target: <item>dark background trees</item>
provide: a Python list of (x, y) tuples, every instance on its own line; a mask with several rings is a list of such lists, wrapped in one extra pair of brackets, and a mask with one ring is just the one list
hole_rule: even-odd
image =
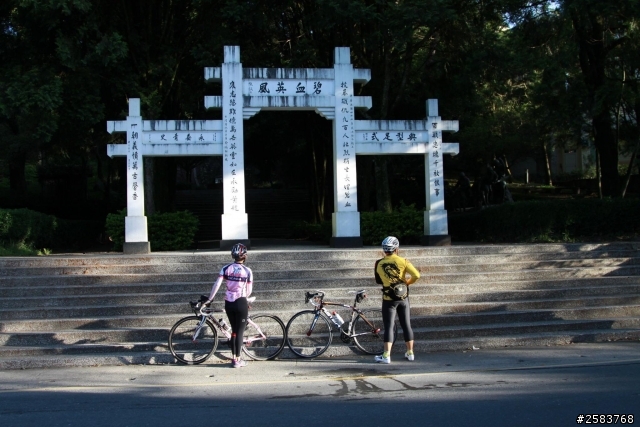
[[(218, 118), (218, 113), (204, 110), (203, 96), (218, 93), (221, 88), (204, 84), (203, 67), (221, 64), (224, 45), (239, 45), (245, 67), (332, 67), (334, 47), (350, 46), (354, 67), (371, 69), (372, 79), (358, 94), (373, 97), (373, 108), (360, 118), (383, 119), (420, 119), (426, 117), (425, 100), (439, 98), (441, 117), (460, 121), (460, 132), (447, 138), (461, 143), (461, 154), (449, 162), (451, 170), (472, 172), (479, 162), (498, 152), (511, 160), (529, 156), (544, 164), (552, 145), (572, 145), (590, 138), (597, 149), (604, 196), (620, 196), (626, 184), (618, 175), (618, 152), (638, 150), (639, 77), (638, 1), (603, 2), (595, 0), (531, 1), (519, 0), (399, 0), (276, 0), (271, 2), (224, 0), (58, 0), (5, 0), (0, 6), (0, 163), (11, 192), (7, 207), (26, 206), (26, 166), (35, 164), (43, 187), (53, 182), (49, 207), (56, 203), (60, 215), (86, 210), (86, 175), (95, 174), (103, 200), (103, 211), (116, 207), (123, 162), (106, 157), (106, 145), (120, 137), (107, 135), (104, 122), (125, 117), (128, 98), (140, 97), (145, 119), (189, 119)], [(247, 161), (262, 182), (284, 181), (309, 189), (315, 221), (331, 214), (331, 137), (329, 123), (307, 113), (261, 114), (246, 122)], [(391, 194), (424, 194), (423, 162), (420, 156), (376, 157), (358, 157), (360, 210), (390, 210), (397, 202)], [(172, 211), (176, 172), (181, 163), (187, 169), (203, 159), (147, 159), (148, 211)], [(283, 172), (277, 156), (291, 156), (301, 168)]]

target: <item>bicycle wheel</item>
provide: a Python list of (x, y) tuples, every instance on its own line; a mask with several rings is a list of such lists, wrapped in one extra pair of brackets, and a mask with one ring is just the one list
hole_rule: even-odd
[(286, 328), (287, 340), (286, 338), (287, 345), (293, 353), (300, 357), (307, 358), (313, 358), (318, 356), (325, 352), (330, 345), (332, 340), (332, 331), (330, 322), (323, 313), (316, 318), (316, 311), (312, 310), (305, 310), (294, 315), (289, 321)]
[(242, 349), (245, 354), (252, 359), (257, 360), (266, 360), (273, 359), (278, 356), (283, 349), (285, 344), (285, 327), (282, 321), (276, 316), (263, 314), (249, 317), (244, 334), (244, 345)]
[[(384, 350), (384, 326), (382, 318), (382, 309), (372, 309), (363, 312), (355, 319), (353, 327), (353, 336), (354, 342), (359, 349), (366, 353), (377, 355), (382, 354)], [(395, 342), (397, 335), (397, 326), (394, 321), (393, 330), (393, 342)], [(373, 325), (373, 329), (364, 319), (365, 319)]]
[(172, 328), (169, 334), (169, 349), (172, 354), (179, 362), (187, 364), (199, 364), (205, 361), (213, 354), (217, 347), (218, 343), (218, 337), (217, 332), (213, 324), (208, 320), (199, 328), (201, 317), (197, 316), (189, 316), (178, 321)]

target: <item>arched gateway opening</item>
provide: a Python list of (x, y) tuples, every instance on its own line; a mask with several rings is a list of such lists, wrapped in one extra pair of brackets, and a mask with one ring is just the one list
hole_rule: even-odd
[(332, 146), (332, 135), (331, 122), (312, 111), (262, 111), (245, 122), (245, 175), (247, 190), (247, 212), (249, 216), (249, 233), (252, 238), (289, 238), (296, 237), (293, 233), (293, 227), (296, 222), (317, 222), (330, 220), (333, 209)]
[[(370, 70), (355, 69), (350, 62), (350, 48), (335, 48), (334, 67), (325, 69), (293, 69), (243, 68), (240, 59), (240, 49), (236, 46), (225, 46), (222, 67), (205, 68), (205, 80), (222, 83), (222, 96), (205, 96), (205, 107), (222, 110), (222, 120), (166, 121), (144, 121), (140, 115), (140, 99), (131, 99), (127, 120), (107, 122), (108, 132), (127, 132), (127, 144), (113, 144), (108, 147), (109, 156), (127, 156), (127, 216), (125, 220), (125, 253), (146, 253), (150, 252), (144, 208), (143, 157), (148, 156), (222, 156), (222, 204), (220, 248), (227, 248), (239, 241), (250, 246), (249, 223), (247, 205), (247, 185), (245, 122), (261, 111), (312, 111), (332, 122), (332, 168), (333, 202), (331, 247), (362, 247), (358, 206), (358, 189), (356, 155), (419, 154), (425, 158), (425, 185), (428, 190), (423, 244), (446, 244), (450, 242), (444, 205), (443, 154), (458, 154), (458, 143), (442, 143), (442, 131), (458, 131), (458, 121), (442, 121), (437, 112), (437, 100), (428, 100), (428, 117), (424, 120), (355, 120), (355, 110), (371, 108), (371, 97), (355, 96), (354, 85), (367, 83), (370, 79)], [(277, 149), (279, 144), (272, 142), (270, 149)]]
[[(296, 239), (301, 237), (299, 224), (331, 220), (333, 210), (332, 151), (332, 137), (331, 122), (311, 111), (286, 112), (264, 111), (245, 121), (245, 177), (246, 209), (248, 217), (248, 231), (251, 239)], [(222, 234), (220, 217), (223, 213), (222, 164), (221, 156), (202, 158), (195, 157), (180, 159), (179, 178), (175, 199), (177, 210), (188, 210), (198, 217), (200, 226), (196, 235), (197, 247), (203, 249), (218, 247)]]

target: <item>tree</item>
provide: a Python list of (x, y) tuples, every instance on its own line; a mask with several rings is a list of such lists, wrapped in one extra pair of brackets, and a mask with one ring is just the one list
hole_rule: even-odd
[(0, 10), (2, 26), (0, 49), (3, 65), (0, 75), (0, 139), (10, 170), (10, 184), (14, 200), (20, 200), (25, 190), (25, 161), (36, 158), (45, 163), (54, 158), (69, 159), (86, 156), (94, 125), (104, 119), (100, 93), (100, 81), (94, 77), (105, 72), (121, 57), (126, 49), (117, 36), (100, 30), (97, 14), (90, 1), (76, 0), (50, 2), (25, 0), (5, 2)]
[(612, 113), (617, 102), (616, 90), (611, 87), (616, 78), (612, 78), (612, 66), (616, 57), (622, 53), (622, 46), (630, 40), (629, 33), (637, 26), (640, 15), (640, 7), (636, 1), (601, 2), (593, 0), (578, 1), (574, 0), (560, 2), (563, 15), (569, 18), (574, 30), (576, 43), (578, 47), (578, 60), (587, 89), (586, 103), (590, 111), (595, 144), (599, 154), (602, 177), (602, 191), (604, 196), (619, 196), (621, 188), (618, 172), (618, 142), (614, 134)]

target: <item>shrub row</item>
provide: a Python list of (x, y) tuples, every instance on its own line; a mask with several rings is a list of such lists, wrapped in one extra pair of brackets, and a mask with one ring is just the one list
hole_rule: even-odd
[(101, 234), (103, 224), (99, 221), (65, 220), (56, 217), (27, 209), (0, 209), (0, 243), (4, 245), (13, 245), (24, 246), (39, 249), (58, 249), (73, 250), (88, 246)]
[(640, 232), (640, 203), (637, 199), (630, 198), (626, 199), (590, 199), (527, 201), (495, 206), (462, 215), (449, 216), (449, 228), (452, 239), (459, 241), (516, 243), (545, 242), (567, 242), (622, 238), (627, 237), (637, 237)]
[[(76, 250), (93, 246), (104, 230), (114, 243), (114, 250), (121, 251), (124, 240), (124, 219), (126, 215), (126, 210), (107, 215), (106, 224), (100, 221), (65, 220), (49, 215), (27, 209), (0, 209), (0, 246), (23, 246), (35, 249)], [(148, 217), (149, 237), (153, 251), (188, 249), (192, 245), (198, 226), (198, 219), (192, 214), (185, 211), (172, 213), (159, 213)]]
[[(526, 201), (494, 206), (477, 211), (449, 214), (449, 234), (454, 242), (517, 243), (609, 240), (619, 238), (638, 238), (640, 234), (640, 202), (636, 199), (590, 199)], [(107, 216), (106, 225), (96, 221), (69, 221), (26, 209), (0, 210), (0, 244), (24, 245), (36, 249), (59, 249), (70, 250), (90, 246), (104, 229), (113, 242), (113, 249), (121, 252), (124, 239), (125, 210)], [(423, 234), (424, 212), (412, 206), (402, 205), (392, 213), (374, 212), (361, 212), (361, 234), (365, 245), (378, 245), (389, 234), (399, 238), (402, 244), (418, 244)], [(183, 250), (192, 246), (198, 227), (198, 219), (188, 211), (171, 213), (159, 213), (148, 217), (149, 239), (152, 251)], [(327, 243), (331, 236), (331, 223), (313, 224), (301, 222), (291, 226), (295, 238), (306, 238)]]
[[(190, 211), (181, 211), (170, 213), (158, 213), (147, 217), (148, 233), (151, 249), (153, 251), (181, 250), (188, 249), (194, 242), (194, 237), (198, 229), (199, 221)], [(113, 249), (117, 251), (121, 251), (125, 240), (125, 226), (126, 208), (117, 213), (107, 215), (105, 229), (107, 234), (114, 244)]]
[[(527, 201), (493, 206), (480, 210), (458, 213), (449, 213), (448, 218), (449, 234), (454, 242), (516, 243), (594, 241), (622, 238), (638, 238), (640, 234), (640, 202), (636, 199), (591, 199)], [(412, 206), (401, 206), (392, 213), (376, 212), (361, 212), (361, 235), (365, 245), (378, 245), (387, 235), (393, 235), (399, 238), (402, 244), (418, 244), (424, 232), (424, 212)], [(296, 224), (296, 236), (328, 242), (331, 235), (330, 222), (328, 227), (307, 224), (306, 232), (303, 224)]]
[(416, 209), (414, 205), (402, 205), (392, 213), (376, 212), (361, 212), (361, 234), (364, 245), (379, 245), (386, 236), (394, 236), (398, 238), (402, 244), (419, 244), (421, 238), (424, 230), (424, 212)]

